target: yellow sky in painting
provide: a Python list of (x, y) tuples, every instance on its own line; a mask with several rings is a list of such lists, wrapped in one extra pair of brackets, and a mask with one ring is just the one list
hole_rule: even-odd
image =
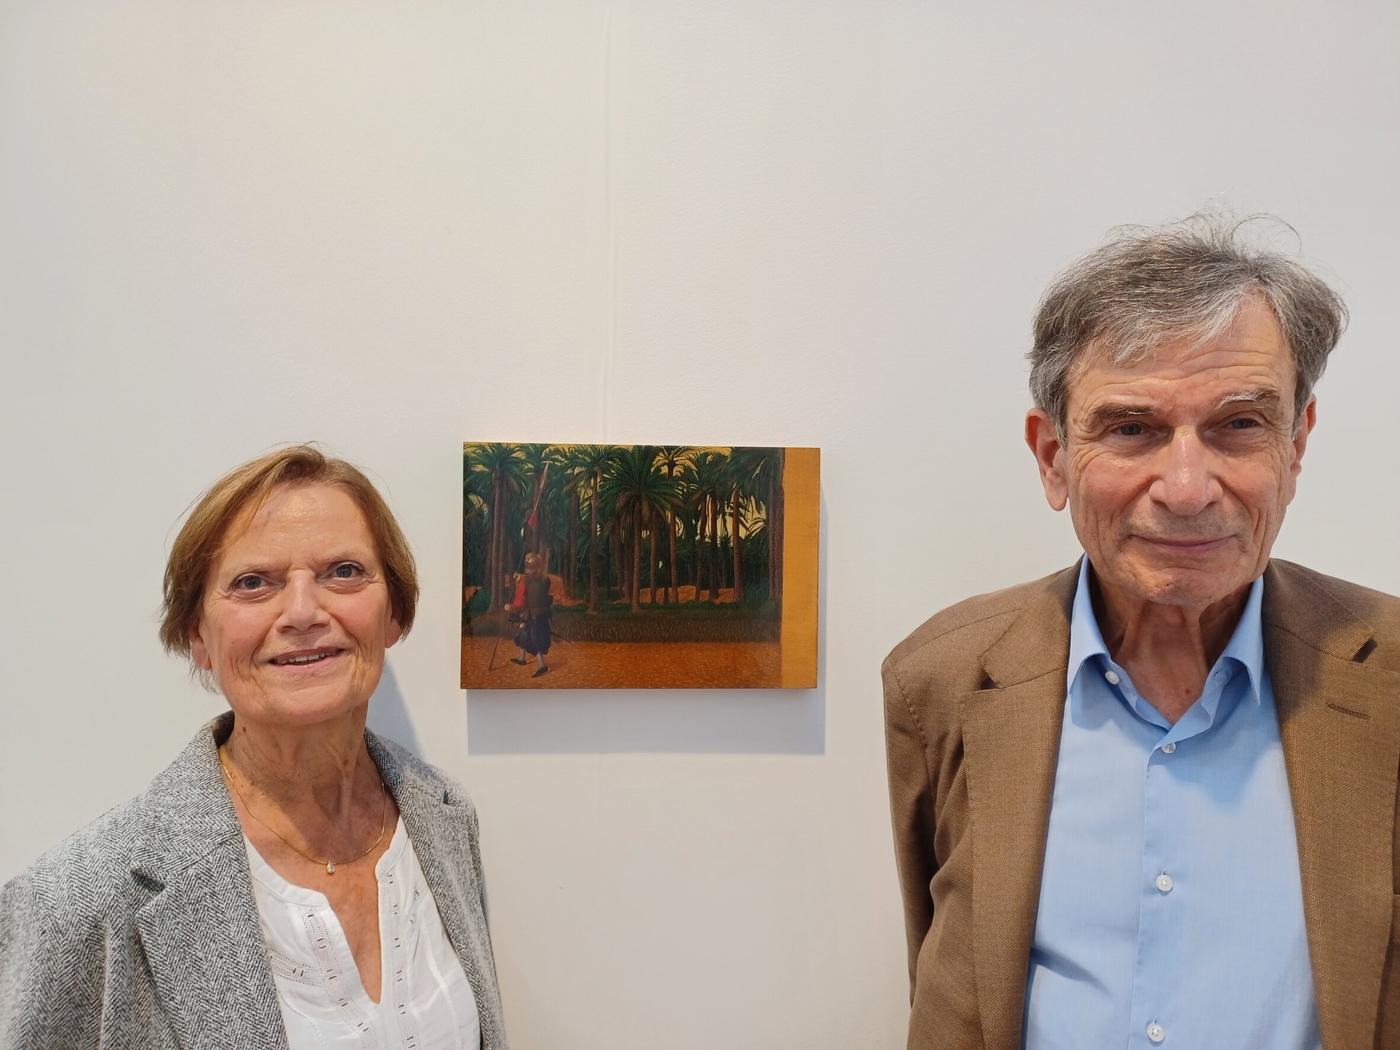
[[(571, 442), (567, 443), (510, 441), (496, 442), (463, 442), (464, 451), (469, 452), (474, 449), (482, 447), (488, 444), (512, 444), (518, 446), (523, 446), (529, 444), (541, 444), (548, 448), (567, 449), (591, 444), (587, 442)], [(694, 453), (705, 452), (712, 452), (726, 455), (732, 452), (734, 448), (747, 446), (699, 446), (689, 445), (685, 447)], [(641, 445), (598, 442), (608, 447), (621, 449), (639, 447)], [(669, 446), (655, 445), (659, 448)]]
[[(522, 446), (529, 444), (540, 445), (546, 448), (554, 448), (565, 450), (590, 444), (586, 442), (556, 443), (542, 442), (463, 442), (464, 453), (468, 454), (489, 444), (504, 444)], [(685, 446), (689, 455), (707, 452), (729, 456), (736, 448), (743, 448), (752, 446), (698, 446)], [(764, 520), (761, 515), (742, 522), (739, 533), (742, 538), (753, 533)], [(609, 443), (598, 443), (610, 448), (621, 449), (637, 448), (642, 446), (636, 445)], [(656, 445), (655, 448), (677, 447)], [(760, 446), (764, 447), (779, 447), (777, 446)]]

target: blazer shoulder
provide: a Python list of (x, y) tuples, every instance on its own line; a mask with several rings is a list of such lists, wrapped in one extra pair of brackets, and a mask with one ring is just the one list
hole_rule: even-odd
[[(101, 958), (102, 954), (84, 950), (82, 946), (96, 947), (112, 932), (129, 923), (144, 897), (132, 874), (133, 846), (144, 823), (141, 795), (113, 808), (51, 848), (6, 883), (0, 894), (0, 945), (14, 950), (39, 938), (45, 953), (57, 958)], [(27, 965), (36, 965), (36, 960), (19, 960)]]
[(407, 747), (391, 739), (371, 732), (367, 734), (371, 751), (391, 787), (395, 786), (395, 782), (438, 796), (446, 803), (465, 807), (469, 812), (474, 813), (475, 808), (467, 791), (457, 780), (423, 759)]
[(1400, 597), (1385, 592), (1321, 573), (1295, 563), (1274, 559), (1271, 563), (1278, 575), (1278, 581), (1290, 590), (1304, 596), (1320, 592), (1330, 598), (1370, 630), (1375, 644), (1367, 654), (1367, 662), (1400, 671)]
[(943, 653), (977, 656), (986, 651), (1006, 630), (1019, 613), (1040, 596), (1067, 572), (1077, 572), (1076, 566), (1039, 579), (966, 599), (936, 613), (895, 646), (883, 662), (886, 673), (901, 674), (907, 667)]

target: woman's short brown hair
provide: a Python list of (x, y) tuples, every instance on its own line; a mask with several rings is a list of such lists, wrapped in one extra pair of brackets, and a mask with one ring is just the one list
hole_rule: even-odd
[(167, 651), (189, 656), (189, 635), (198, 620), (207, 578), (236, 519), (247, 510), (256, 509), (278, 486), (335, 485), (346, 491), (363, 513), (384, 570), (393, 618), (406, 635), (413, 623), (419, 591), (414, 560), (404, 536), (383, 498), (362, 472), (344, 460), (326, 456), (314, 446), (303, 444), (279, 449), (237, 467), (211, 486), (190, 511), (172, 546), (165, 570), (160, 638)]

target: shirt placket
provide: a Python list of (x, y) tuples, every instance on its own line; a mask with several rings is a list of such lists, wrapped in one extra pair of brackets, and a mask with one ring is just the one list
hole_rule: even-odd
[(1227, 673), (1218, 667), (1208, 678), (1204, 693), (1173, 726), (1152, 709), (1125, 679), (1122, 685), (1126, 698), (1154, 724), (1167, 730), (1145, 756), (1143, 801), (1143, 851), (1140, 869), (1138, 947), (1130, 1015), (1129, 1047), (1153, 1050), (1171, 1045), (1173, 1029), (1185, 1020), (1171, 1015), (1177, 1001), (1172, 988), (1173, 975), (1190, 962), (1181, 956), (1182, 909), (1189, 895), (1192, 845), (1187, 830), (1186, 800), (1177, 785), (1179, 764), (1191, 761), (1191, 739), (1211, 729)]
[(1175, 957), (1179, 939), (1173, 936), (1182, 899), (1181, 887), (1186, 865), (1180, 818), (1173, 795), (1169, 765), (1177, 759), (1180, 748), (1169, 732), (1148, 754), (1144, 772), (1143, 850), (1140, 866), (1138, 944), (1131, 1005), (1129, 1048), (1155, 1048), (1169, 1045), (1174, 1018), (1169, 1015), (1170, 992), (1169, 981), (1183, 961)]

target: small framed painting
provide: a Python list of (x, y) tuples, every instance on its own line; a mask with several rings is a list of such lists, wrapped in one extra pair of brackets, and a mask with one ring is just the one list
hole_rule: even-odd
[(465, 688), (811, 688), (816, 686), (820, 451), (814, 448), (563, 444), (482, 442), (464, 444), (461, 686)]

